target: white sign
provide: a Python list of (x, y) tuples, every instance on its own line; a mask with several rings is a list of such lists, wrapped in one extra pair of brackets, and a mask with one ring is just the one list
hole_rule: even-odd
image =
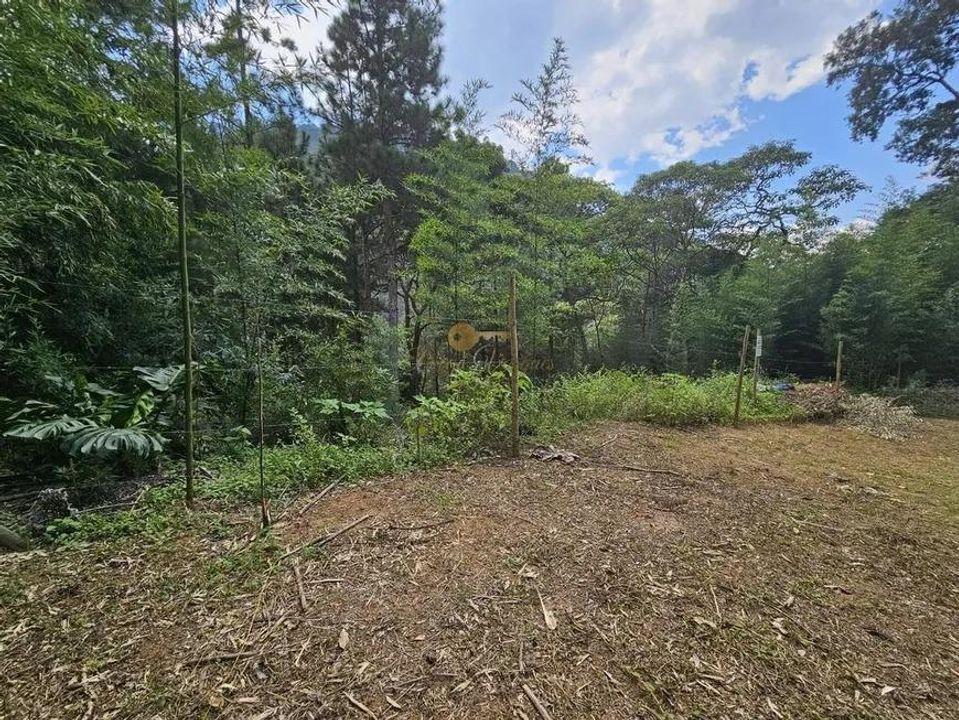
[(755, 349), (755, 357), (758, 358), (762, 356), (763, 352), (763, 337), (761, 332), (757, 332), (756, 342)]

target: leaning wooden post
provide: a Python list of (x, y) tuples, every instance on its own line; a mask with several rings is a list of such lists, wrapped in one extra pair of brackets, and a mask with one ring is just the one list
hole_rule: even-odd
[(746, 355), (750, 333), (750, 326), (747, 324), (744, 332), (741, 349), (734, 410), (734, 426), (738, 426), (740, 413), (742, 389), (744, 375), (746, 362)]
[(842, 364), (843, 344), (843, 340), (839, 338), (837, 349), (835, 377), (834, 388), (839, 391), (841, 384)]
[(519, 387), (518, 383), (519, 367), (516, 289), (516, 283), (515, 272), (511, 272), (509, 279), (509, 304), (508, 321), (511, 352), (511, 374), (510, 378), (511, 400), (511, 456), (516, 459), (519, 455)]

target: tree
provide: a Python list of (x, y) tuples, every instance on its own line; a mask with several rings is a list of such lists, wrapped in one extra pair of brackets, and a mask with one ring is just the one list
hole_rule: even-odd
[(482, 78), (473, 78), (466, 82), (461, 92), (460, 98), (455, 108), (456, 129), (458, 133), (475, 138), (485, 138), (485, 131), (483, 126), (485, 119), (485, 112), (479, 107), (479, 95), (484, 90), (492, 88), (492, 85)]
[(622, 359), (656, 365), (666, 359), (670, 305), (682, 286), (744, 262), (769, 235), (789, 244), (814, 244), (835, 221), (831, 213), (842, 202), (850, 200), (863, 185), (851, 175), (836, 166), (816, 167), (801, 174), (812, 159), (809, 153), (797, 150), (791, 142), (772, 142), (749, 148), (743, 155), (724, 162), (697, 163), (689, 161), (638, 178), (631, 191), (611, 208), (604, 221), (607, 233), (619, 253), (621, 274), (628, 282), (623, 304)]
[(516, 106), (503, 115), (497, 125), (516, 146), (510, 157), (522, 170), (536, 170), (551, 162), (567, 164), (590, 164), (591, 160), (586, 153), (589, 143), (582, 131), (582, 123), (573, 108), (578, 102), (565, 43), (561, 38), (554, 38), (550, 55), (536, 80), (526, 79), (521, 81), (522, 90), (513, 94), (512, 102)]
[(959, 197), (953, 184), (934, 189), (908, 206), (887, 210), (873, 233), (862, 238), (841, 286), (823, 309), (823, 342), (829, 344), (844, 338), (849, 371), (856, 382), (869, 386), (878, 386), (901, 374), (922, 371), (931, 378), (953, 378), (959, 370), (959, 339), (956, 306), (959, 288)]
[(928, 165), (931, 173), (943, 177), (956, 177), (959, 173), (959, 92), (951, 76), (959, 51), (959, 4), (954, 0), (905, 0), (886, 18), (878, 10), (841, 33), (825, 62), (830, 86), (852, 81), (848, 95), (851, 111), (849, 118), (853, 138), (875, 140), (886, 122), (898, 117), (897, 128), (888, 145), (904, 161)]
[(445, 81), (440, 72), (442, 50), (438, 43), (442, 27), (440, 3), (434, 0), (348, 0), (328, 30), (329, 44), (322, 47), (314, 90), (319, 100), (324, 160), (334, 178), (348, 184), (362, 178), (382, 183), (394, 196), (383, 200), (353, 230), (347, 258), (347, 275), (354, 301), (361, 310), (373, 310), (375, 294), (387, 289), (391, 324), (397, 321), (398, 281), (410, 231), (416, 220), (416, 210), (405, 190), (402, 180), (419, 166), (415, 149), (433, 146), (446, 134), (449, 106), (438, 98)]

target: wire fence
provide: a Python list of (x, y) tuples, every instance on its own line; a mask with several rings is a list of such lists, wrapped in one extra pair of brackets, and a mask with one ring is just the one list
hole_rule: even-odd
[[(651, 371), (683, 373), (707, 372), (716, 367), (734, 370), (739, 363), (742, 328), (731, 326), (728, 332), (707, 331), (691, 341), (691, 348), (681, 348), (642, 335), (618, 340), (609, 333), (604, 337), (595, 324), (580, 329), (579, 339), (568, 335), (557, 341), (558, 333), (545, 322), (543, 308), (534, 306), (518, 308), (519, 370), (545, 383), (558, 374), (611, 367), (650, 367)], [(268, 442), (288, 438), (305, 423), (300, 419), (269, 419), (260, 425), (252, 401), (262, 370), (271, 384), (294, 384), (331, 371), (331, 365), (306, 362), (285, 363), (270, 357), (261, 369), (249, 347), (242, 362), (232, 363), (219, 357), (220, 347), (204, 348), (202, 336), (194, 340), (198, 361), (194, 388), (200, 398), (193, 433), (200, 450), (232, 439), (240, 442), (261, 428)], [(409, 393), (441, 394), (455, 371), (462, 369), (493, 366), (510, 362), (510, 343), (502, 334), (509, 326), (508, 304), (504, 299), (502, 311), (478, 313), (456, 312), (401, 315), (395, 319), (401, 329), (421, 334), (414, 353), (395, 346), (395, 365), (382, 369), (393, 376), (394, 384), (409, 383)], [(104, 476), (96, 481), (68, 482), (41, 471), (0, 476), (0, 504), (25, 501), (45, 487), (69, 487), (71, 491), (97, 490), (112, 485), (130, 485), (130, 478)], [(763, 376), (827, 377), (835, 371), (836, 360), (791, 358), (775, 354), (775, 337), (766, 335), (767, 354), (759, 360)], [(282, 300), (251, 299), (225, 295), (194, 297), (191, 304), (215, 318), (239, 312), (255, 314), (289, 311), (294, 306)], [(116, 381), (132, 378), (150, 363), (88, 363), (71, 366), (71, 370), (99, 381), (103, 375), (112, 375)], [(224, 387), (251, 400), (244, 412), (232, 417), (209, 401), (208, 393)], [(374, 320), (389, 325), (390, 313), (384, 310), (322, 310), (317, 312), (334, 320)], [(452, 348), (447, 334), (454, 324), (466, 322), (482, 335), (479, 341), (465, 350)], [(175, 447), (180, 446), (189, 430), (167, 424), (152, 427)], [(45, 284), (109, 293), (111, 285), (50, 281)], [(157, 303), (156, 293), (125, 293), (124, 298)], [(167, 299), (172, 306), (180, 301), (172, 294)]]

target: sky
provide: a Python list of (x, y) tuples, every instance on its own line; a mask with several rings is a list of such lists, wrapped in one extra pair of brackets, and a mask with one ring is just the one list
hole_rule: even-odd
[[(580, 103), (578, 108), (595, 164), (579, 171), (627, 190), (639, 174), (659, 169), (679, 160), (711, 161), (732, 158), (751, 146), (771, 140), (794, 140), (799, 148), (813, 153), (812, 165), (839, 164), (872, 187), (838, 212), (843, 223), (874, 216), (879, 194), (890, 176), (903, 188), (926, 185), (920, 167), (899, 163), (883, 142), (852, 142), (845, 119), (848, 111), (843, 88), (826, 88), (822, 60), (838, 33), (874, 9), (889, 10), (889, 0), (449, 0), (445, 3), (444, 72), (454, 95), (469, 78), (483, 78), (494, 86), (480, 97), (489, 127), (507, 108), (521, 78), (536, 77), (556, 35), (566, 40)], [(326, 20), (320, 18), (292, 33), (302, 50), (324, 37)], [(490, 139), (504, 141), (491, 126)]]

